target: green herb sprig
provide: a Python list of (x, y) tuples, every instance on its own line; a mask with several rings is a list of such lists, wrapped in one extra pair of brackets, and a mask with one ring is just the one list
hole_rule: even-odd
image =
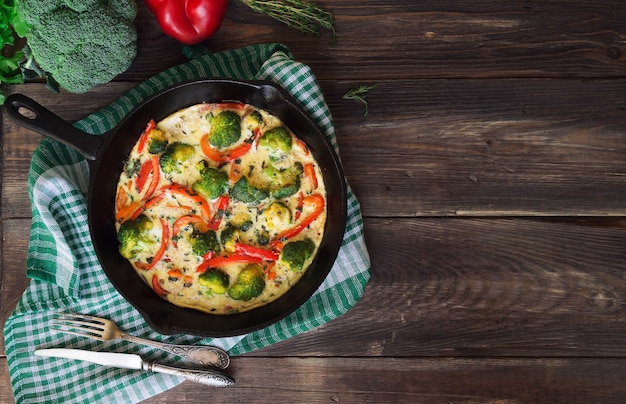
[(342, 99), (349, 100), (353, 100), (358, 101), (364, 104), (365, 108), (364, 117), (368, 115), (368, 102), (366, 98), (369, 92), (377, 86), (375, 85), (360, 85), (359, 87), (352, 89), (348, 91), (343, 95)]
[(318, 4), (304, 0), (239, 0), (243, 3), (258, 13), (264, 14), (297, 30), (304, 33), (316, 35), (320, 35), (320, 28), (328, 29), (332, 32), (333, 44), (336, 40), (336, 35), (333, 15)]

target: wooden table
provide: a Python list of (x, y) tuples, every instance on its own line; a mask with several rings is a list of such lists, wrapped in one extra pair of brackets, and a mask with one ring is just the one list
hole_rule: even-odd
[[(239, 383), (234, 388), (215, 390), (187, 382), (147, 402), (374, 402), (624, 402), (626, 398), (626, 49), (626, 8), (621, 0), (579, 1), (323, 0), (319, 2), (335, 15), (338, 40), (333, 47), (328, 33), (319, 38), (302, 35), (232, 0), (222, 30), (205, 44), (216, 52), (262, 42), (285, 42), (297, 59), (313, 67), (334, 116), (346, 177), (361, 202), (373, 274), (362, 300), (351, 311), (317, 330), (232, 360), (232, 373)], [(41, 136), (3, 121), (1, 227), (1, 321), (5, 321), (26, 286), (25, 267), (30, 214), (26, 185), (30, 157)], [(184, 61), (179, 44), (163, 35), (143, 5), (137, 20), (140, 50), (133, 66), (117, 79), (86, 94), (51, 93), (40, 83), (23, 84), (12, 90), (28, 94), (67, 120), (76, 121), (110, 102), (137, 83), (166, 68)], [(369, 94), (369, 114), (365, 117), (362, 103), (341, 99), (345, 92), (362, 84), (377, 85)], [(0, 357), (0, 402), (13, 402), (5, 356)]]

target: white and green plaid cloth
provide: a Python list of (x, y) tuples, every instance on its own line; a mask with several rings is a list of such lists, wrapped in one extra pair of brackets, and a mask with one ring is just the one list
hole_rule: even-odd
[[(37, 357), (32, 353), (37, 348), (64, 347), (139, 354), (146, 359), (185, 366), (179, 359), (155, 349), (123, 341), (99, 342), (80, 337), (65, 335), (49, 330), (48, 321), (56, 312), (77, 312), (109, 318), (130, 334), (170, 343), (216, 345), (228, 350), (231, 355), (238, 355), (284, 340), (322, 325), (346, 312), (360, 299), (370, 276), (370, 263), (363, 235), (362, 219), (359, 204), (352, 191), (348, 188), (348, 214), (347, 227), (338, 257), (327, 279), (303, 306), (281, 321), (258, 331), (237, 337), (213, 339), (183, 335), (161, 335), (149, 328), (140, 315), (114, 288), (99, 265), (89, 235), (87, 220), (86, 196), (88, 187), (88, 165), (77, 152), (55, 141), (44, 139), (33, 154), (29, 178), (29, 190), (32, 206), (32, 221), (26, 273), (32, 280), (4, 327), (6, 349), (12, 386), (17, 403), (138, 402), (175, 386), (184, 380), (173, 376), (105, 367), (73, 360)], [(271, 80), (281, 85), (296, 98), (337, 148), (332, 117), (316, 80), (309, 67), (294, 60), (289, 50), (280, 44), (263, 44), (215, 54), (196, 47), (184, 50), (190, 60), (185, 64), (168, 69), (134, 88), (110, 105), (74, 124), (88, 133), (101, 134), (111, 129), (140, 102), (169, 86), (190, 79), (208, 77), (222, 77)]]

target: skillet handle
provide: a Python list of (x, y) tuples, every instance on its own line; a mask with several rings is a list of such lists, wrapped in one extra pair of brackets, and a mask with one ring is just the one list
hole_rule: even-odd
[(95, 160), (102, 149), (104, 139), (100, 136), (92, 135), (86, 132), (80, 130), (58, 116), (29, 97), (22, 94), (12, 94), (6, 98), (3, 109), (6, 116), (17, 124), (34, 131), (42, 135), (58, 141), (74, 149), (84, 156), (87, 160)]

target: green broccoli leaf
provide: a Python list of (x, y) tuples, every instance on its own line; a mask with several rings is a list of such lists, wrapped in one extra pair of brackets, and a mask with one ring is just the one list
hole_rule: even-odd
[(242, 202), (249, 203), (258, 203), (270, 195), (264, 190), (256, 188), (249, 183), (246, 177), (242, 177), (231, 189), (230, 193), (233, 198)]

